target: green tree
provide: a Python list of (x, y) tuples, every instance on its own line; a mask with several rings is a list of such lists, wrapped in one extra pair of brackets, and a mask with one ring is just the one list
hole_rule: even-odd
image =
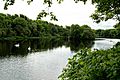
[[(118, 0), (91, 0), (91, 3), (95, 5), (96, 9), (95, 12), (90, 16), (96, 21), (94, 22), (99, 23), (101, 21), (107, 21), (109, 19), (114, 19), (118, 21), (120, 24), (120, 1)], [(74, 0), (77, 2), (82, 1), (86, 3), (86, 1), (89, 1), (87, 0)]]
[(12, 28), (17, 32), (17, 35), (21, 36), (25, 36), (29, 35), (30, 31), (29, 31), (27, 23), (28, 23), (24, 18), (18, 17), (14, 19), (13, 22)]
[(80, 30), (80, 26), (76, 24), (77, 25), (72, 24), (70, 30), (70, 40), (75, 40), (80, 41), (82, 33), (82, 30)]
[(101, 21), (104, 21), (102, 20), (107, 21), (109, 19), (114, 19), (118, 21), (119, 23), (120, 21), (120, 1), (118, 0), (92, 0), (92, 3), (95, 4), (96, 4), (96, 8), (98, 8), (94, 11), (96, 12), (90, 16), (98, 23)]
[(70, 32), (70, 39), (73, 40), (77, 40), (78, 41), (86, 39), (91, 40), (91, 39), (95, 39), (95, 34), (93, 30), (87, 25), (80, 26), (76, 24), (77, 25), (72, 24), (74, 25), (71, 25)]

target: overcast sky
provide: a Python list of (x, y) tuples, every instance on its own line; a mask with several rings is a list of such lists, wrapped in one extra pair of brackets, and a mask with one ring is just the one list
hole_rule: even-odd
[[(30, 4), (32, 5), (27, 5), (27, 4), (26, 0), (22, 1), (24, 0), (16, 0), (16, 3), (12, 6), (9, 7), (8, 10), (5, 11), (3, 8), (4, 6), (4, 4), (1, 0), (0, 3), (0, 13), (18, 14), (23, 14), (25, 15), (31, 19), (36, 19), (37, 16), (41, 10), (45, 9), (45, 10), (49, 11), (53, 11), (54, 13), (57, 17), (59, 21), (55, 22), (54, 20), (53, 23), (65, 26), (66, 25), (77, 24), (82, 25), (86, 24), (90, 26), (91, 28), (96, 29), (107, 29), (112, 28), (113, 24), (114, 26), (116, 22), (111, 20), (110, 20), (106, 22), (102, 22), (98, 24), (94, 23), (92, 19), (89, 16), (94, 12), (95, 8), (96, 7), (89, 2), (88, 1), (86, 5), (83, 4), (83, 2), (80, 2), (76, 4), (75, 2), (74, 4), (74, 0), (63, 0), (65, 1), (61, 4), (57, 4), (55, 1), (51, 8), (49, 8), (49, 10), (48, 9), (46, 5), (43, 5), (43, 2), (40, 2), (43, 0), (35, 0)], [(48, 16), (48, 18), (44, 19), (45, 20), (50, 21)]]

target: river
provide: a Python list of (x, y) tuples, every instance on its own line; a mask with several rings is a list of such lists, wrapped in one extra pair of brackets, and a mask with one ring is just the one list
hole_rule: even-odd
[(0, 80), (57, 80), (59, 75), (62, 71), (62, 70), (65, 66), (69, 57), (73, 57), (71, 56), (80, 49), (86, 47), (93, 49), (91, 50), (98, 49), (108, 49), (112, 47), (119, 41), (120, 41), (119, 39), (111, 39), (99, 38), (101, 39), (96, 39), (96, 40), (91, 42), (87, 42), (85, 41), (79, 44), (66, 43), (54, 41), (52, 40), (54, 42), (48, 41), (44, 41), (44, 39), (42, 43), (42, 40), (34, 41), (25, 41), (17, 42), (1, 41), (0, 44)]

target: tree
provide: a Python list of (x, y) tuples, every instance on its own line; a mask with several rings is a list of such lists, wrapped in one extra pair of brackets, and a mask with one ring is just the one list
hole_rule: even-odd
[[(92, 4), (94, 4), (96, 8), (95, 12), (91, 15), (92, 19), (94, 19), (96, 23), (99, 23), (101, 21), (107, 21), (109, 19), (114, 19), (118, 21), (120, 25), (120, 1), (118, 0), (91, 0)], [(76, 0), (75, 0), (76, 2), (83, 1), (85, 3), (87, 3), (85, 2), (89, 0)]]
[(86, 39), (88, 40), (92, 40), (95, 39), (95, 32), (87, 25), (80, 26), (76, 24), (77, 25), (72, 24), (70, 28), (70, 40), (74, 40), (78, 41)]
[(28, 23), (24, 18), (18, 17), (14, 19), (13, 22), (12, 28), (16, 31), (19, 36), (23, 36), (31, 34), (30, 33), (30, 32), (28, 28)]
[(82, 30), (81, 30), (79, 25), (75, 24), (76, 25), (72, 24), (70, 30), (70, 40), (72, 41), (73, 40), (80, 41), (80, 40), (82, 36)]
[(92, 3), (95, 4), (96, 4), (96, 8), (98, 8), (94, 11), (96, 12), (90, 16), (95, 20), (95, 22), (99, 23), (101, 21), (107, 21), (109, 19), (114, 19), (118, 21), (119, 23), (120, 21), (120, 1), (118, 0), (92, 0)]

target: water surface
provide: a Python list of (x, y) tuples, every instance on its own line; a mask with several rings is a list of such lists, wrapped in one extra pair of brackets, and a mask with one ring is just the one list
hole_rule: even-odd
[(23, 41), (17, 42), (1, 41), (0, 44), (0, 80), (57, 80), (57, 79), (59, 75), (62, 71), (62, 70), (65, 66), (67, 63), (67, 59), (73, 55), (78, 50), (86, 47), (94, 49), (94, 48), (99, 49), (106, 49), (110, 48), (114, 45), (119, 41), (120, 41), (119, 39), (101, 39), (97, 40), (88, 42), (86, 41), (78, 43), (76, 42), (77, 43), (72, 42), (70, 43), (59, 41), (38, 40), (36, 41)]

